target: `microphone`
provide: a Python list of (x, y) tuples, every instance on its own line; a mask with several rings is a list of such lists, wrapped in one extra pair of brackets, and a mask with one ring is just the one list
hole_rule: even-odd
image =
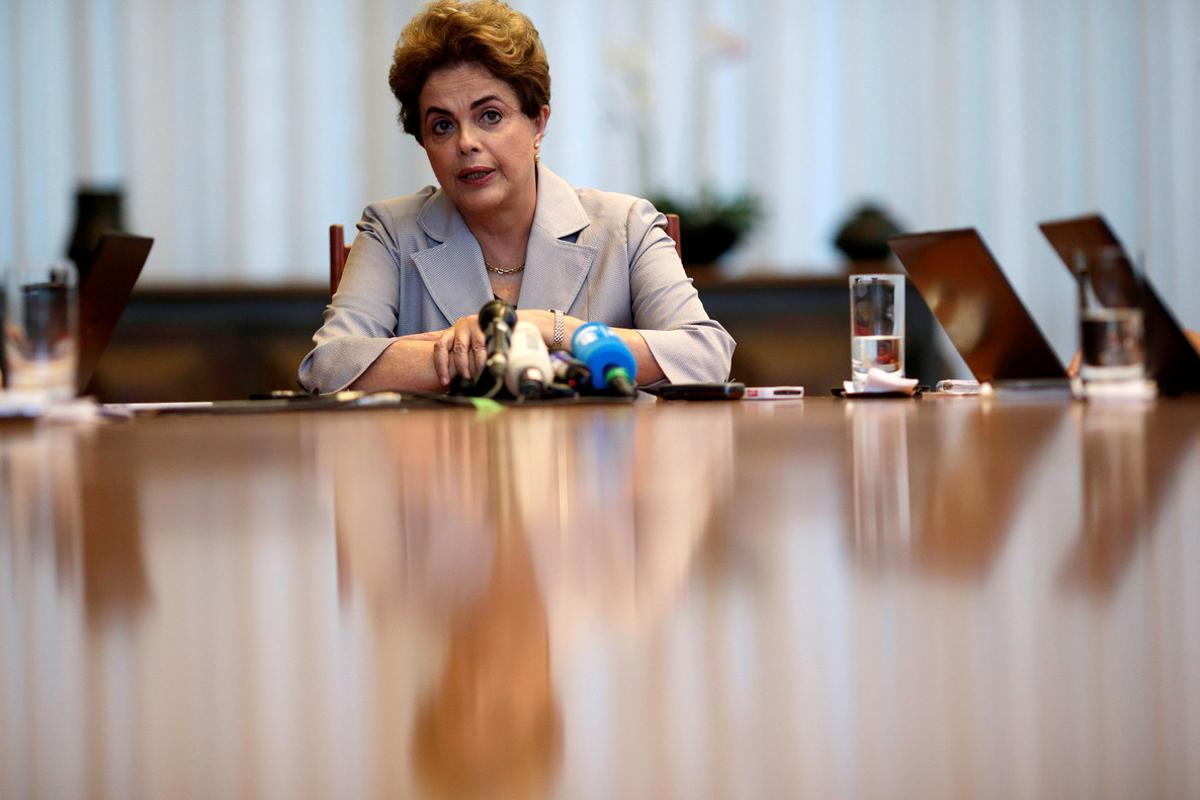
[(511, 394), (519, 398), (535, 399), (543, 395), (546, 385), (554, 381), (554, 373), (548, 350), (536, 325), (527, 321), (519, 321), (513, 330), (507, 365), (506, 386)]
[(483, 306), (478, 315), (479, 323), (485, 335), (486, 355), (485, 365), (487, 373), (491, 376), (494, 390), (504, 383), (508, 363), (512, 332), (517, 323), (517, 313), (515, 308), (502, 300), (494, 299)]
[(623, 396), (633, 396), (635, 392), (634, 380), (637, 370), (636, 360), (628, 347), (606, 324), (599, 322), (588, 322), (577, 329), (572, 340), (572, 350), (575, 356), (586, 364), (591, 373), (593, 389), (602, 390), (610, 389)]
[(591, 383), (591, 373), (583, 362), (563, 350), (557, 350), (550, 353), (550, 357), (556, 382), (570, 387), (574, 389)]

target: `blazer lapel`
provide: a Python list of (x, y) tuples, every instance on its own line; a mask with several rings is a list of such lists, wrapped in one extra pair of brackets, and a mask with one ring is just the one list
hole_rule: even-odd
[(573, 188), (546, 167), (539, 164), (537, 205), (527, 248), (525, 273), (519, 297), (518, 307), (569, 310), (577, 297), (597, 254), (597, 248), (563, 240), (588, 226), (590, 221)]
[[(573, 188), (547, 168), (539, 164), (537, 205), (526, 251), (526, 268), (518, 301), (518, 307), (570, 310), (598, 253), (595, 247), (563, 240), (591, 223)], [(480, 247), (451, 201), (439, 188), (428, 200), (416, 220), (428, 238), (440, 244), (414, 254), (412, 258), (431, 298), (450, 324), (461, 317), (477, 313), (482, 305), (493, 298)]]
[(464, 316), (476, 314), (482, 306), (494, 297), (486, 273), (480, 247), (456, 209), (440, 188), (428, 200), (418, 216), (417, 222), (429, 238), (440, 243), (435, 246), (415, 253), (412, 257), (428, 293), (449, 324)]

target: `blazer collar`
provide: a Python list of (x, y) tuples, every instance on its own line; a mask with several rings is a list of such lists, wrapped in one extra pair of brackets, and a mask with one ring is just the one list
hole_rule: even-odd
[[(590, 224), (590, 220), (572, 187), (546, 167), (538, 164), (538, 199), (526, 253), (526, 268), (517, 307), (571, 309), (596, 256), (596, 248), (565, 240)], [(428, 237), (440, 244), (414, 254), (413, 260), (431, 297), (449, 323), (476, 312), (493, 297), (480, 247), (456, 208), (440, 187), (428, 198), (416, 220)]]

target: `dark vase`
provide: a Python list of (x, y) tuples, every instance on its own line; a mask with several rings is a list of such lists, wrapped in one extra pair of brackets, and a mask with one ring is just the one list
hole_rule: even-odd
[(710, 265), (735, 245), (740, 236), (740, 231), (732, 225), (719, 219), (703, 222), (699, 224), (689, 224), (687, 216), (680, 216), (680, 237), (682, 241), (682, 252), (681, 259), (685, 265), (693, 266), (702, 265)]
[(890, 257), (890, 250), (887, 243), (887, 239), (902, 232), (898, 225), (879, 207), (869, 204), (864, 204), (858, 208), (839, 230), (835, 239), (835, 246), (852, 262), (882, 261)]
[(123, 196), (120, 188), (104, 189), (81, 187), (76, 191), (76, 207), (74, 227), (67, 253), (68, 258), (76, 265), (81, 282), (89, 267), (97, 245), (102, 235), (106, 233), (125, 231), (123, 216)]

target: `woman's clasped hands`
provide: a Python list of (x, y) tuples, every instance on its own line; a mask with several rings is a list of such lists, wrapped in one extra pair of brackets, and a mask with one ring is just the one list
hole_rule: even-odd
[[(439, 382), (447, 387), (455, 376), (461, 376), (474, 381), (486, 365), (487, 349), (485, 334), (480, 325), (477, 313), (459, 318), (449, 328), (402, 337), (413, 340), (433, 342), (433, 363)], [(554, 314), (548, 310), (534, 309), (518, 310), (518, 320), (535, 324), (548, 346), (553, 345), (554, 333)], [(570, 342), (570, 334), (584, 321), (571, 317), (564, 316), (564, 342)]]

